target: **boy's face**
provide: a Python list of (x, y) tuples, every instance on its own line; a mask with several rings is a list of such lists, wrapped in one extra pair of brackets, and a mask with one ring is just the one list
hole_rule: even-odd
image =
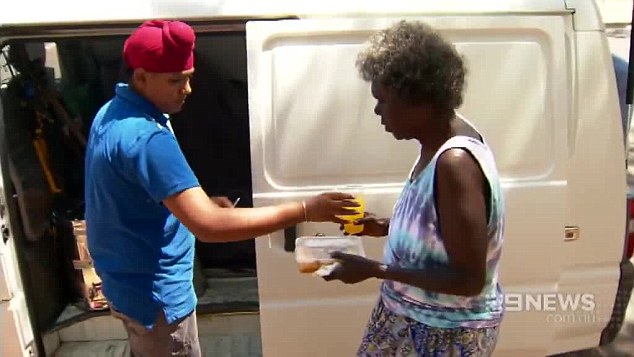
[(192, 90), (190, 84), (194, 71), (193, 67), (192, 69), (180, 72), (164, 73), (156, 73), (148, 72), (142, 69), (135, 70), (133, 76), (133, 82), (136, 89), (158, 108), (161, 112), (169, 114), (175, 113), (180, 111), (188, 95), (190, 95)]

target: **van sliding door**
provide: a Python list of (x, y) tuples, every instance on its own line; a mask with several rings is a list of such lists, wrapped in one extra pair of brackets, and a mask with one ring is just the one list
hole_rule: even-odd
[[(355, 67), (356, 56), (369, 36), (399, 19), (360, 18), (335, 20), (294, 20), (253, 22), (247, 23), (247, 38), (252, 167), (254, 207), (301, 199), (348, 184), (363, 185), (367, 210), (382, 216), (389, 216), (408, 173), (417, 158), (418, 147), (415, 142), (396, 141), (382, 129), (379, 118), (373, 113), (374, 104), (369, 85), (361, 80)], [(557, 292), (564, 259), (564, 231), (566, 212), (568, 125), (571, 87), (569, 53), (566, 49), (567, 14), (550, 14), (541, 16), (482, 15), (474, 16), (434, 16), (420, 18), (438, 29), (451, 40), (465, 57), (469, 69), (464, 105), (458, 110), (479, 128), (494, 151), (503, 183), (507, 209), (506, 238), (502, 262), (501, 281), (506, 292), (522, 291), (537, 295)], [(256, 239), (256, 247), (263, 350), (264, 356), (351, 356), (355, 353), (379, 290), (379, 282), (374, 280), (350, 286), (299, 273), (292, 252), (292, 238), (305, 235), (339, 235), (338, 225), (326, 223), (303, 223), (292, 229)], [(498, 350), (510, 353), (525, 352), (544, 355), (559, 328), (547, 320), (547, 312), (534, 310), (507, 313)], [(364, 247), (369, 258), (381, 259), (384, 239), (364, 238)]]
[[(10, 216), (6, 205), (5, 186), (4, 174), (7, 162), (0, 162), (0, 356), (29, 356), (33, 348), (34, 337), (25, 295), (20, 274), (14, 239), (11, 234)], [(0, 101), (0, 134), (4, 134), (3, 104), (2, 100), (8, 79), (8, 67), (5, 54), (0, 52)], [(0, 150), (6, 150), (5, 144), (0, 144)], [(0, 43), (4, 42), (0, 36)], [(1, 152), (0, 157), (5, 157)]]

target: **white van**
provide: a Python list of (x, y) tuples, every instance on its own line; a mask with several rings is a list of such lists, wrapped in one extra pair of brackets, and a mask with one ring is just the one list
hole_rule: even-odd
[[(70, 1), (14, 1), (0, 12), (0, 39), (3, 49), (0, 164), (2, 171), (0, 216), (3, 238), (0, 248), (0, 356), (123, 356), (126, 336), (122, 326), (105, 311), (85, 310), (67, 273), (72, 266), (63, 220), (82, 216), (82, 151), (70, 150), (68, 122), (86, 131), (97, 108), (111, 97), (119, 73), (123, 40), (141, 21), (151, 18), (175, 18), (189, 22), (197, 30), (196, 71), (191, 100), (171, 122), (185, 153), (207, 193), (241, 197), (240, 206), (260, 206), (298, 199), (348, 184), (362, 185), (368, 210), (388, 217), (419, 148), (412, 142), (397, 142), (382, 130), (374, 113), (369, 85), (361, 80), (354, 66), (355, 57), (369, 35), (401, 19), (420, 19), (442, 31), (465, 56), (469, 70), (465, 100), (459, 111), (478, 126), (493, 148), (502, 178), (507, 210), (506, 235), (500, 278), (508, 300), (496, 356), (544, 356), (598, 346), (608, 325), (619, 325), (625, 306), (615, 303), (618, 293), (628, 297), (633, 276), (625, 253), (627, 217), (624, 138), (612, 61), (599, 10), (591, 0), (532, 0), (476, 1), (467, 0), (389, 1), (255, 1), (111, 0), (77, 4)], [(197, 244), (198, 315), (201, 343), (209, 356), (353, 356), (378, 293), (378, 280), (349, 286), (298, 273), (292, 252), (296, 236), (341, 234), (335, 224), (307, 223), (239, 244)], [(33, 126), (39, 123), (48, 128), (49, 160), (58, 184), (48, 187), (44, 170), (32, 152)], [(43, 100), (28, 75), (42, 66), (48, 89), (63, 96), (65, 112)], [(384, 240), (365, 238), (366, 255), (380, 260)]]

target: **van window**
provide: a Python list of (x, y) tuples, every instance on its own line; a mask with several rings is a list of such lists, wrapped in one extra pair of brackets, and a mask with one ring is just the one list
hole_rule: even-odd
[[(37, 51), (40, 46), (28, 45), (25, 46), (26, 54), (30, 60), (43, 59), (45, 62), (44, 67), (51, 71), (50, 78), (54, 83), (58, 84), (61, 79), (61, 72), (56, 45), (54, 42), (45, 42), (44, 45), (43, 51)], [(11, 46), (8, 45), (3, 47), (0, 53), (0, 84), (5, 88), (9, 81), (15, 76), (19, 74), (19, 70), (15, 66), (11, 64), (9, 56), (11, 51)]]
[(9, 64), (8, 59), (8, 54), (9, 46), (5, 46), (0, 53), (0, 88), (6, 88), (9, 81), (13, 76), (15, 69)]

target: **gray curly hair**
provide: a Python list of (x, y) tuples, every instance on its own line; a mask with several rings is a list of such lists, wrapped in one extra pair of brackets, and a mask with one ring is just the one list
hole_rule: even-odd
[(383, 30), (370, 37), (368, 47), (360, 52), (356, 61), (356, 65), (363, 79), (393, 88), (398, 94), (401, 99), (411, 104), (428, 102), (443, 111), (452, 111), (462, 104), (466, 70), (462, 57), (456, 50), (452, 44), (444, 39), (433, 29), (429, 25), (419, 22), (409, 22), (403, 20), (391, 27)]

